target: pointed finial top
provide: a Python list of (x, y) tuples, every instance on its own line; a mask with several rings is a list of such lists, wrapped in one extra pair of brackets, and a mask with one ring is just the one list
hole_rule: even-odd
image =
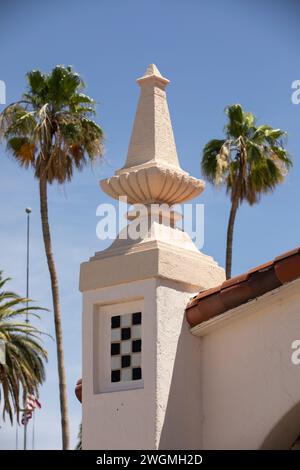
[(169, 80), (162, 76), (155, 64), (150, 64), (147, 68), (146, 72), (145, 73), (141, 78), (137, 79), (137, 83), (143, 82), (146, 80), (155, 78), (162, 82), (162, 83), (167, 84), (169, 83)]
[(157, 67), (155, 64), (150, 64), (147, 68), (146, 73), (145, 71), (144, 77), (146, 76), (155, 75), (161, 77), (163, 77), (162, 76)]

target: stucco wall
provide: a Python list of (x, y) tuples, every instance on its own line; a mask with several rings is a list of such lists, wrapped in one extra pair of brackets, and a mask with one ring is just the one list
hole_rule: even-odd
[[(198, 360), (200, 352), (200, 340), (191, 335), (184, 314), (184, 307), (193, 293), (189, 287), (176, 282), (157, 278), (125, 284), (83, 293), (83, 320), (83, 449), (144, 449), (167, 448), (173, 449), (201, 447), (201, 407), (197, 405), (200, 395), (200, 364)], [(97, 318), (113, 309), (117, 314), (122, 313), (122, 304), (126, 310), (128, 302), (140, 302), (143, 311), (142, 336), (142, 354), (143, 388), (129, 390), (103, 391), (108, 389), (99, 380), (99, 358), (104, 352), (101, 343), (103, 339)]]
[(201, 339), (191, 335), (185, 317), (185, 307), (192, 294), (187, 292), (177, 283), (166, 281), (157, 285), (157, 388), (156, 392), (157, 400), (157, 447), (161, 449), (189, 449), (202, 448), (202, 434), (201, 430), (202, 422), (201, 393), (201, 366), (200, 355)]
[[(211, 328), (203, 330), (201, 360), (203, 366), (202, 373), (203, 407), (204, 416), (203, 431), (203, 449), (245, 449), (272, 448), (288, 448), (300, 433), (300, 366), (294, 365), (291, 361), (292, 350), (291, 345), (295, 339), (300, 339), (300, 279), (239, 308), (231, 312), (218, 323), (213, 320)], [(228, 321), (229, 316), (235, 317), (234, 321)]]
[[(83, 428), (83, 449), (131, 449), (138, 448), (143, 449), (155, 447), (155, 367), (156, 345), (153, 339), (156, 335), (155, 314), (155, 290), (156, 284), (155, 280), (146, 280), (87, 292), (83, 294)], [(100, 354), (101, 346), (101, 337), (95, 327), (94, 319), (100, 306), (108, 306), (137, 300), (143, 301), (144, 305), (143, 312), (143, 361), (142, 365), (144, 382), (144, 388), (100, 393), (95, 386), (95, 378), (97, 374), (95, 355)]]

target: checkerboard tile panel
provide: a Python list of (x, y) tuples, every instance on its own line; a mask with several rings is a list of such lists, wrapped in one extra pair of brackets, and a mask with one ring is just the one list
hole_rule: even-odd
[(141, 311), (128, 314), (111, 316), (111, 382), (119, 382), (139, 380), (142, 378), (141, 359), (142, 341), (141, 337), (142, 315)]

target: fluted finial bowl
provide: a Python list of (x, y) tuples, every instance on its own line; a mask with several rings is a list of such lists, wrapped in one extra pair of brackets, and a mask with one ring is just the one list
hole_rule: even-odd
[(178, 203), (182, 203), (198, 196), (204, 189), (205, 185), (204, 181), (196, 179), (184, 172), (179, 172), (171, 168), (156, 165), (151, 167), (138, 169), (113, 176), (100, 182), (101, 187), (104, 192), (115, 199), (126, 196), (129, 204), (137, 204), (166, 203), (170, 205)]

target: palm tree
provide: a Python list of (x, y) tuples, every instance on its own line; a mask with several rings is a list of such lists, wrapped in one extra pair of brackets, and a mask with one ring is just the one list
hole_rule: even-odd
[(69, 423), (66, 388), (66, 377), (64, 363), (64, 355), (58, 280), (53, 254), (48, 216), (47, 187), (54, 182), (61, 184), (71, 180), (75, 169), (82, 170), (88, 162), (92, 162), (98, 157), (102, 157), (102, 149), (103, 133), (101, 127), (91, 118), (95, 111), (95, 102), (88, 96), (82, 93), (84, 83), (78, 74), (73, 71), (71, 67), (57, 66), (48, 74), (44, 74), (37, 70), (27, 73), (28, 91), (23, 95), (23, 99), (6, 107), (0, 116), (0, 132), (7, 144), (7, 148), (19, 164), (25, 168), (32, 167), (36, 178), (39, 180), (40, 207), (43, 237), (46, 255), (51, 281), (57, 353), (63, 449), (70, 449)]
[(251, 205), (259, 202), (261, 195), (274, 190), (277, 185), (282, 182), (292, 162), (284, 146), (283, 139), (287, 134), (281, 129), (274, 129), (268, 125), (256, 126), (256, 118), (252, 113), (244, 111), (238, 103), (225, 108), (226, 113), (229, 118), (224, 130), (226, 138), (222, 140), (218, 139), (210, 140), (204, 147), (201, 166), (204, 176), (214, 185), (224, 185), (231, 199), (231, 207), (227, 231), (226, 262), (226, 278), (231, 278), (233, 234), (234, 226), (237, 210), (240, 204), (245, 200)]
[(78, 439), (77, 442), (75, 449), (76, 450), (82, 450), (82, 422), (79, 427), (79, 429), (77, 439)]
[(47, 353), (42, 346), (40, 342), (40, 336), (41, 332), (35, 327), (22, 320), (27, 314), (34, 315), (34, 310), (41, 310), (37, 307), (27, 306), (28, 300), (20, 297), (13, 292), (2, 290), (9, 279), (9, 278), (4, 279), (0, 270), (0, 340), (5, 348), (5, 363), (0, 364), (0, 401), (3, 411), (3, 420), (7, 413), (12, 424), (14, 413), (19, 421), (20, 401), (20, 397), (31, 393), (38, 397), (38, 387), (42, 384), (45, 379), (44, 361), (47, 361)]

